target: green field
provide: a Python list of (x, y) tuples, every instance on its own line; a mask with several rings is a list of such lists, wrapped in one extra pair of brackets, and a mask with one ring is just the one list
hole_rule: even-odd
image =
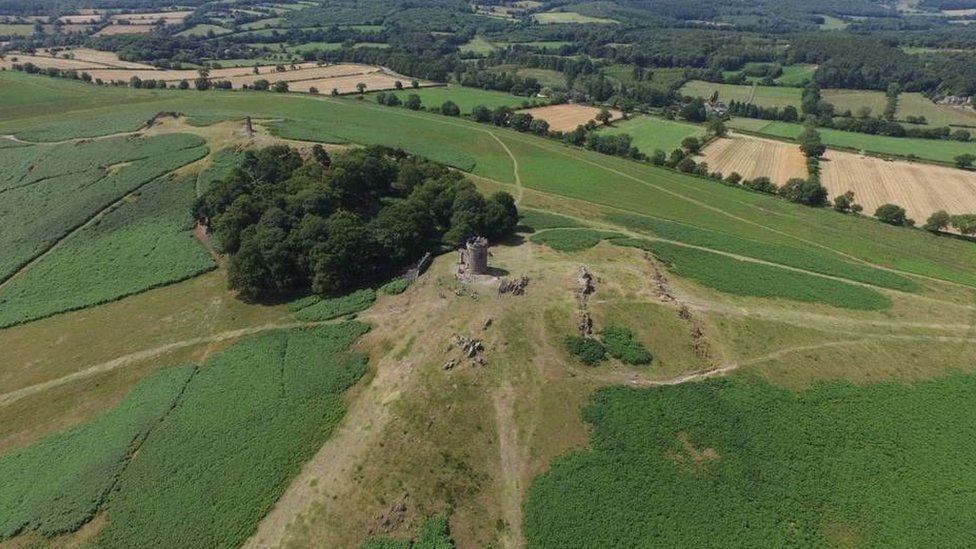
[(533, 17), (536, 21), (542, 24), (555, 24), (560, 23), (585, 24), (589, 23), (602, 24), (619, 23), (612, 19), (588, 16), (575, 12), (568, 11), (566, 12), (547, 12), (534, 14)]
[[(313, 329), (277, 332), (243, 341), (209, 360), (206, 366), (165, 369), (137, 385), (122, 404), (71, 430), (0, 457), (0, 503), (7, 512), (0, 514), (0, 540), (25, 529), (51, 534), (72, 531), (98, 513), (107, 512), (112, 519), (95, 540), (96, 547), (167, 546), (236, 546), (245, 540), (299, 468), (329, 435), (345, 410), (339, 395), (365, 372), (365, 359), (345, 351), (366, 329), (365, 324), (347, 323)], [(226, 504), (211, 505), (214, 498)]]
[(256, 30), (270, 28), (280, 27), (285, 20), (283, 17), (274, 17), (272, 18), (268, 18), (262, 19), (245, 24), (241, 26), (241, 29), (246, 30)]
[(861, 90), (846, 90), (826, 89), (821, 91), (822, 98), (835, 106), (836, 112), (841, 113), (850, 110), (855, 116), (861, 107), (870, 107), (872, 116), (879, 116), (883, 114), (887, 101), (885, 94), (879, 91)]
[(964, 435), (976, 419), (976, 408), (958, 405), (976, 398), (976, 378), (971, 374), (908, 385), (885, 383), (861, 387), (839, 382), (821, 384), (797, 393), (748, 376), (652, 389), (611, 388), (599, 391), (582, 415), (594, 428), (588, 450), (575, 451), (553, 462), (549, 471), (532, 482), (525, 505), (527, 547), (645, 547), (649, 540), (661, 547), (960, 547), (973, 545), (973, 531), (965, 526), (976, 503), (976, 477), (969, 468), (959, 466), (975, 448), (973, 439)]
[(617, 233), (581, 228), (554, 228), (533, 234), (530, 239), (534, 243), (546, 246), (554, 250), (562, 252), (576, 252), (591, 248), (605, 239), (622, 236)]
[[(976, 154), (976, 143), (912, 138), (899, 138), (840, 131), (827, 128), (818, 128), (823, 142), (829, 146), (903, 157), (911, 155), (923, 159), (946, 163), (952, 163), (955, 156), (962, 154)], [(730, 122), (730, 127), (779, 138), (794, 139), (802, 132), (802, 125), (782, 122), (773, 122), (739, 118), (735, 118)]]
[(226, 34), (232, 32), (231, 30), (217, 25), (205, 24), (198, 24), (177, 34), (177, 36), (192, 37), (205, 37), (212, 31), (214, 35)]
[(787, 65), (782, 67), (783, 74), (775, 80), (777, 83), (784, 86), (801, 86), (808, 81), (812, 79), (817, 66), (809, 65), (797, 64), (799, 65)]
[(900, 93), (897, 115), (898, 119), (903, 120), (910, 116), (924, 116), (929, 126), (950, 126), (954, 125), (972, 127), (976, 127), (976, 111), (970, 108), (962, 108), (936, 104), (921, 94), (917, 93)]
[(34, 32), (34, 24), (0, 24), (0, 36), (31, 36)]
[(841, 30), (845, 29), (850, 25), (842, 19), (833, 16), (827, 15), (821, 15), (825, 21), (819, 26), (823, 30)]
[(6, 251), (0, 259), (0, 278), (7, 278), (23, 265), (48, 249), (70, 232), (121, 198), (169, 171), (202, 157), (207, 151), (197, 136), (167, 135), (158, 137), (138, 139), (119, 138), (94, 141), (86, 144), (40, 145), (0, 149), (1, 164), (11, 167), (7, 178), (0, 183), (4, 191), (0, 207), (0, 246)]
[(471, 53), (480, 55), (484, 55), (498, 49), (496, 45), (479, 36), (476, 36), (466, 43), (458, 47), (461, 53)]
[(705, 132), (701, 126), (648, 116), (638, 116), (626, 121), (617, 122), (600, 132), (610, 134), (624, 133), (629, 134), (633, 139), (632, 144), (645, 154), (650, 155), (656, 150), (670, 152), (681, 147), (681, 141), (687, 137), (703, 137)]
[(450, 100), (457, 104), (463, 114), (469, 114), (476, 105), (483, 105), (491, 109), (501, 106), (508, 106), (514, 108), (521, 108), (524, 102), (544, 103), (544, 100), (517, 96), (503, 92), (458, 86), (453, 84), (448, 86), (413, 89), (406, 89), (394, 92), (402, 101), (410, 94), (417, 94), (421, 99), (422, 105), (428, 108), (439, 107), (446, 101)]
[(780, 108), (790, 105), (798, 108), (800, 103), (801, 90), (796, 88), (722, 84), (694, 80), (688, 82), (679, 90), (681, 94), (694, 97), (710, 98), (715, 91), (719, 91), (719, 99), (727, 103), (733, 101), (744, 103), (751, 103), (765, 107), (776, 107)]
[(65, 311), (88, 307), (165, 284), (183, 280), (214, 268), (212, 258), (190, 235), (190, 207), (195, 197), (193, 181), (186, 179), (160, 178), (146, 185), (95, 223), (64, 240), (49, 254), (37, 262), (23, 275), (16, 278), (0, 292), (0, 327), (7, 326)]

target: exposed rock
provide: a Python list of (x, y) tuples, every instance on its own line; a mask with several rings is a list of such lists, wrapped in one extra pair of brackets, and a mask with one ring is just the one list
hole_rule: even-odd
[(482, 326), (482, 330), (488, 330), (491, 326), (493, 321), (492, 318), (487, 318), (484, 322)]
[(500, 282), (498, 289), (498, 293), (501, 294), (511, 293), (513, 295), (524, 295), (527, 286), (529, 282), (529, 278), (524, 275), (514, 279), (503, 278)]

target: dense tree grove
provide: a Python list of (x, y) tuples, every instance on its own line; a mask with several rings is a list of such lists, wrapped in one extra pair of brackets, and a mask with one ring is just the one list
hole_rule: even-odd
[(425, 252), (455, 246), (478, 234), (496, 240), (513, 232), (518, 218), (514, 199), (502, 191), (486, 199), (459, 173), (427, 160), (384, 147), (370, 147), (331, 157), (318, 146), (309, 161), (304, 161), (297, 151), (286, 146), (275, 146), (245, 154), (242, 162), (228, 178), (214, 184), (195, 204), (195, 216), (208, 222), (225, 252), (229, 253), (229, 284), (249, 298), (307, 288), (321, 294), (349, 289), (392, 274), (417, 260)]

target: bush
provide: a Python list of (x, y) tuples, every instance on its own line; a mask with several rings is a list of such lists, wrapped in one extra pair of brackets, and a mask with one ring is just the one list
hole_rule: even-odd
[(412, 280), (405, 278), (397, 278), (387, 283), (380, 287), (380, 292), (387, 295), (397, 295), (402, 293), (412, 284)]
[(905, 226), (908, 222), (905, 209), (894, 204), (883, 204), (877, 208), (874, 215), (876, 218), (884, 223), (897, 226)]
[(579, 359), (584, 364), (590, 366), (597, 364), (605, 358), (606, 353), (606, 349), (602, 343), (595, 339), (571, 335), (565, 338), (564, 343), (568, 351)]
[(827, 191), (819, 182), (812, 179), (806, 179), (792, 178), (778, 190), (779, 194), (791, 202), (799, 203), (804, 205), (818, 207), (826, 205), (827, 201)]
[(625, 363), (635, 365), (644, 365), (649, 364), (652, 360), (652, 355), (640, 342), (635, 339), (632, 332), (628, 328), (616, 326), (609, 326), (601, 332), (602, 341), (605, 346), (608, 353), (611, 356)]

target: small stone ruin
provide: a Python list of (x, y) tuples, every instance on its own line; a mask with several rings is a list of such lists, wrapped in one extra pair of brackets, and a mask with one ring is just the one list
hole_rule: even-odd
[(500, 281), (498, 289), (498, 294), (510, 294), (518, 296), (523, 295), (529, 282), (529, 278), (523, 275), (519, 277), (510, 279), (508, 278), (504, 278)]
[(459, 250), (459, 258), (460, 272), (469, 275), (488, 275), (488, 242), (486, 238), (482, 237), (472, 237), (467, 240), (464, 247)]

